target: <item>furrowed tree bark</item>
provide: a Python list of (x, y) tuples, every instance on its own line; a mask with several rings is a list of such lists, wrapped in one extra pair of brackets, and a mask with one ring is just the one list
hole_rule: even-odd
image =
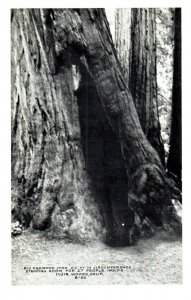
[(170, 146), (169, 155), (168, 159), (167, 166), (168, 171), (172, 173), (177, 176), (179, 182), (181, 182), (182, 162), (182, 150), (181, 145), (182, 141), (181, 128), (181, 89), (181, 9), (176, 7), (175, 12), (174, 24), (175, 28), (174, 41), (174, 52), (173, 75), (173, 79), (172, 102), (172, 119), (171, 123)]
[[(99, 193), (103, 196), (102, 210), (106, 215), (106, 223), (113, 223), (114, 229), (110, 229), (107, 237), (113, 245), (118, 241), (122, 244), (132, 245), (145, 227), (151, 228), (151, 224), (176, 227), (181, 226), (175, 213), (162, 164), (157, 153), (147, 140), (142, 130), (130, 92), (124, 80), (112, 41), (107, 20), (103, 9), (57, 9), (55, 10), (17, 10), (13, 17), (13, 39), (16, 43), (20, 37), (22, 47), (13, 47), (13, 76), (12, 80), (13, 86), (12, 92), (13, 102), (12, 117), (13, 135), (12, 147), (13, 161), (12, 178), (16, 207), (15, 215), (20, 216), (32, 223), (34, 228), (44, 229), (49, 225), (52, 213), (56, 205), (63, 206), (63, 210), (69, 205), (79, 206), (79, 198), (86, 198), (89, 190), (93, 191), (95, 202), (97, 189), (101, 186)], [(71, 65), (75, 65), (80, 69), (81, 83), (74, 97), (71, 75)], [(97, 154), (102, 177), (92, 171), (92, 162)], [(96, 192), (88, 186), (88, 178), (95, 186)], [(109, 137), (100, 142), (99, 138), (103, 139), (103, 130)], [(105, 187), (99, 184), (103, 178), (106, 182)], [(85, 156), (86, 166), (85, 171), (83, 158)], [(87, 103), (84, 108), (84, 96)], [(120, 193), (122, 183), (122, 189), (126, 193)], [(93, 117), (88, 119), (88, 112)], [(92, 124), (91, 119), (96, 120)], [(90, 166), (88, 173), (88, 162)], [(81, 127), (80, 132), (78, 121)]]
[(129, 78), (129, 85), (135, 105), (142, 128), (147, 138), (158, 153), (163, 165), (165, 164), (165, 154), (160, 131), (160, 125), (158, 112), (157, 91), (157, 77), (156, 54), (156, 34), (155, 13), (155, 9), (151, 8), (146, 9), (144, 8), (135, 8), (131, 9), (132, 13), (131, 20), (131, 35), (130, 56), (130, 60), (129, 67), (130, 65)]
[[(72, 66), (62, 59), (62, 64), (56, 56), (54, 31), (53, 22), (53, 10), (22, 9), (12, 11), (11, 45), (12, 71), (12, 194), (12, 214), (13, 220), (18, 220), (26, 227), (30, 225), (36, 229), (44, 230), (51, 225), (51, 216), (53, 211), (57, 211), (59, 215), (67, 217), (67, 210), (74, 211), (73, 217), (78, 219), (82, 218), (84, 222), (93, 211), (95, 222), (99, 223), (100, 215), (91, 196), (92, 191), (90, 181), (85, 169), (85, 163), (82, 150), (78, 108), (77, 100), (74, 94), (72, 71)], [(82, 210), (86, 210), (85, 217), (80, 215)]]

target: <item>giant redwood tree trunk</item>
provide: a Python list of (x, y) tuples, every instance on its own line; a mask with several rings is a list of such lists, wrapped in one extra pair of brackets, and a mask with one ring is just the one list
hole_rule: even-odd
[[(71, 205), (88, 214), (93, 205), (92, 201), (82, 205), (90, 192), (94, 200), (99, 203), (108, 233), (108, 238), (129, 245), (134, 243), (146, 223), (149, 228), (151, 224), (176, 226), (180, 225), (171, 202), (171, 196), (163, 167), (157, 153), (146, 138), (142, 130), (130, 92), (123, 78), (112, 41), (107, 20), (103, 9), (58, 9), (54, 10), (14, 10), (12, 21), (12, 137), (12, 183), (14, 203), (13, 211), (15, 217), (23, 218), (25, 222), (32, 224), (34, 228), (41, 229), (47, 228), (50, 223), (52, 213), (57, 205), (63, 210)], [(73, 64), (79, 69), (81, 78), (79, 87), (75, 92), (72, 85), (71, 70)]]
[[(56, 210), (59, 218), (65, 218), (66, 228), (70, 222), (67, 217), (70, 212), (76, 220), (72, 226), (73, 232), (78, 230), (74, 224), (82, 224), (82, 219), (87, 227), (91, 214), (94, 210), (92, 219), (96, 222), (92, 222), (89, 232), (94, 229), (98, 230), (100, 219), (99, 214), (93, 201), (91, 184), (85, 168), (85, 163), (82, 150), (78, 107), (77, 100), (74, 94), (74, 89), (71, 64), (63, 57), (60, 61), (56, 54), (52, 11), (42, 10), (24, 10), (12, 10), (12, 25), (11, 29), (12, 45), (11, 51), (12, 65), (12, 212), (13, 220), (17, 220), (27, 227), (30, 223), (33, 228), (43, 230), (50, 226), (52, 212)], [(83, 209), (87, 214), (82, 214)]]
[(177, 176), (179, 181), (181, 182), (182, 159), (181, 138), (181, 9), (176, 7), (175, 11), (174, 26), (175, 24), (174, 47), (174, 52), (173, 75), (173, 80), (172, 103), (172, 120), (171, 125), (170, 146), (169, 155), (168, 160), (167, 167), (169, 171)]
[(130, 71), (129, 80), (130, 88), (141, 125), (144, 132), (153, 147), (155, 148), (164, 164), (165, 154), (160, 132), (160, 127), (158, 111), (157, 94), (157, 81), (156, 58), (156, 36), (155, 13), (155, 9), (151, 8), (137, 8), (132, 9), (131, 32), (130, 64)]

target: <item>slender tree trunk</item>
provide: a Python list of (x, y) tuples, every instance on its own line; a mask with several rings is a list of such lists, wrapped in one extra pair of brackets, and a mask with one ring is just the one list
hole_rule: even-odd
[[(164, 170), (157, 153), (147, 140), (142, 130), (130, 92), (123, 78), (112, 41), (107, 20), (103, 9), (60, 9), (56, 10), (19, 10), (14, 13), (13, 20), (12, 38), (14, 46), (20, 38), (21, 47), (12, 47), (13, 67), (12, 91), (13, 101), (13, 164), (12, 174), (14, 194), (16, 198), (17, 204), (24, 215), (29, 214), (34, 227), (42, 229), (48, 226), (52, 212), (57, 203), (64, 208), (72, 203), (78, 207), (81, 198), (88, 197), (88, 176), (99, 191), (103, 196), (102, 208), (107, 217), (106, 223), (116, 223), (116, 228), (109, 237), (127, 244), (133, 244), (146, 223), (149, 228), (152, 224), (164, 226), (168, 223), (172, 226), (180, 225), (171, 202), (170, 194)], [(71, 65), (77, 65), (80, 71), (81, 82), (75, 98), (71, 84)], [(96, 170), (91, 172), (95, 156), (100, 173)], [(84, 169), (83, 155), (85, 157), (87, 174)], [(106, 186), (100, 184), (103, 178), (106, 182)], [(121, 194), (121, 183), (125, 192)], [(81, 126), (81, 134), (79, 130), (78, 120)], [(89, 99), (93, 96), (93, 102)], [(83, 101), (87, 101), (85, 107)], [(79, 116), (77, 112), (79, 107)]]
[(119, 8), (121, 9), (116, 9), (115, 16), (115, 45), (120, 62), (123, 70), (124, 78), (128, 83), (129, 79), (129, 58), (130, 46), (131, 26), (131, 9), (123, 8)]
[(131, 32), (130, 64), (130, 71), (129, 80), (130, 88), (141, 125), (146, 136), (152, 145), (158, 153), (163, 164), (165, 163), (165, 157), (164, 148), (161, 137), (158, 111), (157, 94), (157, 80), (156, 57), (156, 36), (155, 13), (155, 9), (136, 8), (132, 9)]
[(175, 16), (174, 20), (175, 24), (174, 47), (174, 54), (173, 79), (172, 102), (172, 117), (171, 126), (170, 143), (170, 147), (168, 161), (167, 165), (168, 171), (174, 174), (178, 177), (179, 182), (181, 182), (182, 159), (181, 138), (182, 140), (181, 131), (181, 9), (176, 7), (175, 12)]

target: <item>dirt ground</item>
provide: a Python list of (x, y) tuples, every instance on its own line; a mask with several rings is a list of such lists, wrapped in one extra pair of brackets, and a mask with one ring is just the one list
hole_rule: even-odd
[(58, 284), (62, 285), (67, 284), (182, 284), (182, 245), (181, 238), (160, 230), (153, 238), (140, 240), (136, 246), (121, 248), (111, 248), (100, 242), (93, 242), (86, 245), (72, 243), (62, 239), (50, 239), (45, 234), (29, 230), (17, 237), (13, 238), (12, 243), (12, 285), (25, 285)]

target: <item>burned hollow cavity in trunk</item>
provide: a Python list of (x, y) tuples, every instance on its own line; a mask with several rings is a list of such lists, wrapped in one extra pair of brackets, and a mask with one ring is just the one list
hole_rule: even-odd
[(84, 66), (81, 63), (79, 67), (80, 77), (80, 81), (79, 86), (75, 93), (78, 99), (82, 146), (85, 160), (86, 168), (92, 182), (93, 189), (95, 193), (95, 199), (98, 203), (102, 212), (105, 227), (107, 232), (104, 241), (113, 246), (124, 245), (129, 244), (128, 229), (131, 228), (134, 220), (134, 213), (128, 205), (128, 182), (125, 164), (122, 156), (119, 138), (114, 133), (105, 115), (93, 80), (91, 76)]

